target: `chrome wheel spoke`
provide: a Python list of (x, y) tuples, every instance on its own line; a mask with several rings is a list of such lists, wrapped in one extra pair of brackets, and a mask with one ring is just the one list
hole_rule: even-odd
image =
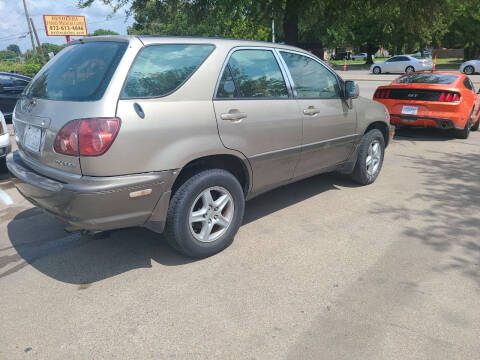
[(205, 223), (204, 224), (199, 235), (200, 235), (201, 241), (206, 242), (208, 242), (213, 229), (214, 225), (212, 221), (209, 221)]
[(230, 220), (225, 217), (221, 215), (218, 215), (216, 220), (216, 224), (221, 227), (224, 228), (228, 227)]
[(214, 202), (209, 188), (202, 193), (202, 197), (204, 204), (204, 206), (211, 206), (215, 203)]
[(367, 168), (372, 164), (372, 158), (371, 156), (367, 156), (366, 162)]
[(205, 222), (206, 220), (207, 209), (206, 208), (202, 208), (202, 209), (192, 212), (190, 217), (190, 221), (191, 223), (200, 222)]
[(225, 194), (221, 196), (213, 203), (217, 211), (221, 212), (230, 201), (229, 195)]

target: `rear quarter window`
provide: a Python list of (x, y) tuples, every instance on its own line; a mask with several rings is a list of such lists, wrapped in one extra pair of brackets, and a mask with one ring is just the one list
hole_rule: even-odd
[(195, 72), (214, 49), (214, 46), (209, 44), (163, 44), (161, 45), (151, 45), (146, 47), (141, 50), (134, 62), (127, 77), (121, 97), (122, 99), (160, 97), (168, 95), (176, 90)]

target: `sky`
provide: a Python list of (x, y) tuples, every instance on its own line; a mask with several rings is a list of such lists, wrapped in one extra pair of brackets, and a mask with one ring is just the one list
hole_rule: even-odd
[[(121, 34), (127, 34), (127, 27), (131, 25), (133, 20), (130, 16), (125, 23), (125, 10), (121, 9), (113, 16), (111, 7), (102, 4), (97, 0), (90, 8), (82, 9), (76, 8), (77, 0), (26, 0), (30, 17), (32, 18), (38, 33), (41, 43), (46, 42), (58, 44), (65, 44), (65, 37), (61, 36), (47, 36), (44, 29), (43, 14), (74, 15), (84, 15), (86, 19), (87, 30), (90, 34), (95, 30), (100, 28), (113, 30)], [(20, 46), (22, 52), (32, 47), (30, 37), (27, 33), (28, 29), (23, 6), (22, 0), (0, 0), (0, 50), (4, 50), (8, 45), (14, 43)], [(112, 15), (110, 19), (108, 15)]]

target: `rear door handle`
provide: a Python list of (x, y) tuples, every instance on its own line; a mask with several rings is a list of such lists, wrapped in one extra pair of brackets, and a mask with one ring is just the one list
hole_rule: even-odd
[(231, 109), (228, 113), (221, 114), (221, 118), (222, 120), (237, 121), (247, 118), (247, 114), (239, 111), (235, 109)]
[(309, 106), (308, 108), (303, 110), (304, 115), (307, 115), (312, 116), (316, 115), (320, 113), (320, 109), (314, 108), (313, 106)]

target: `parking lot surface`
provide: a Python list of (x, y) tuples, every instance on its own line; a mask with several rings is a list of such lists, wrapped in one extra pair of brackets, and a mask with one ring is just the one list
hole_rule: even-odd
[[(332, 174), (321, 175), (270, 192), (247, 203), (244, 223), (231, 247), (210, 259), (195, 261), (176, 254), (166, 245), (161, 236), (140, 228), (120, 230), (95, 238), (63, 232), (63, 224), (24, 201), (4, 174), (0, 186), (0, 359), (138, 359), (477, 359), (480, 352), (480, 181), (480, 132), (471, 133), (469, 140), (453, 139), (443, 132), (424, 130), (400, 130), (387, 150), (383, 170), (376, 182), (370, 186), (358, 187), (346, 178)], [(361, 94), (370, 98), (377, 83), (360, 83)]]

